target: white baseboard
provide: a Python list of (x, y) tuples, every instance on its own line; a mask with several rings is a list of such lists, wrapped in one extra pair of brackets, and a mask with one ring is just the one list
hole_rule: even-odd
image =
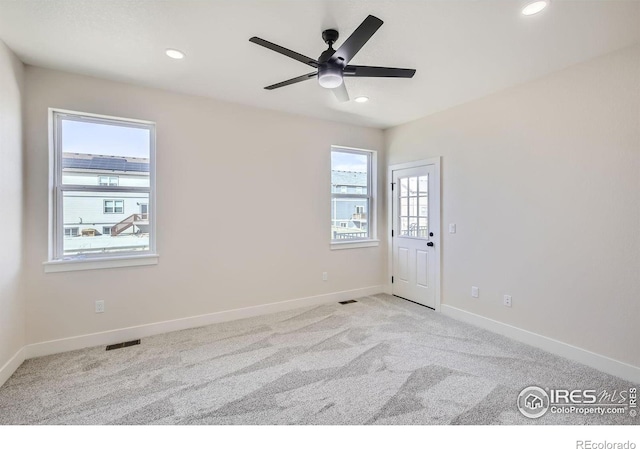
[(37, 343), (25, 346), (25, 358), (32, 358), (95, 346), (105, 345), (142, 338), (163, 333), (204, 326), (216, 323), (236, 320), (303, 307), (312, 306), (358, 298), (383, 292), (383, 285), (369, 287), (273, 303), (172, 320), (96, 333)]
[(583, 364), (604, 372), (635, 383), (640, 385), (640, 368), (560, 341), (491, 319), (447, 305), (441, 304), (441, 313), (456, 319), (466, 322), (549, 352)]
[(22, 347), (15, 353), (13, 357), (6, 362), (0, 369), (0, 386), (2, 386), (17, 369), (26, 359), (25, 354), (25, 347)]

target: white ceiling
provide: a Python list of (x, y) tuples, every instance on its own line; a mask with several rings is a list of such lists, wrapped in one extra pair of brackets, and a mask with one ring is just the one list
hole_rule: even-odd
[[(555, 0), (539, 15), (526, 17), (519, 13), (526, 0), (424, 1), (342, 1), (169, 0), (159, 1), (123, 0), (0, 0), (0, 37), (25, 63), (277, 110), (381, 128), (403, 123), (486, 95), (640, 41), (640, 1), (585, 1)], [(414, 79), (346, 79), (351, 98), (364, 94), (372, 99), (369, 103), (338, 103), (330, 91), (324, 90), (313, 80), (269, 92), (262, 87), (312, 71), (309, 67), (247, 41), (255, 35), (315, 58), (326, 48), (320, 31), (335, 27), (342, 34), (337, 46), (371, 13), (386, 22), (353, 60), (353, 64), (416, 68)], [(163, 55), (166, 47), (181, 49), (188, 56), (179, 62)]]

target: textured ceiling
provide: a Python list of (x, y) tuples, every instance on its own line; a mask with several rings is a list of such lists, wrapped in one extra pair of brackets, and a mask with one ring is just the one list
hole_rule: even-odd
[[(554, 0), (544, 12), (528, 18), (519, 13), (525, 1), (452, 1), (262, 1), (240, 0), (199, 1), (77, 0), (0, 0), (0, 37), (25, 63), (142, 85), (345, 122), (383, 128), (403, 123), (486, 95), (640, 41), (640, 2)], [(339, 103), (313, 80), (272, 91), (264, 91), (264, 86), (310, 72), (309, 67), (248, 42), (249, 37), (258, 36), (314, 58), (326, 48), (320, 31), (335, 27), (341, 34), (337, 47), (369, 13), (383, 19), (384, 25), (353, 60), (353, 64), (417, 68), (414, 79), (346, 79), (351, 98), (362, 94), (371, 98), (370, 103)], [(182, 49), (188, 57), (178, 62), (163, 55), (166, 47)]]

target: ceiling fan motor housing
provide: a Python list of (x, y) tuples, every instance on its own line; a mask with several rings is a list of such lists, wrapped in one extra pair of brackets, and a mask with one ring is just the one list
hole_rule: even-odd
[(340, 86), (343, 82), (343, 75), (344, 67), (340, 64), (336, 62), (329, 61), (329, 62), (318, 65), (318, 82), (322, 87), (332, 89)]
[(338, 30), (333, 29), (323, 30), (322, 37), (329, 48), (322, 53), (318, 60), (318, 82), (323, 87), (332, 89), (340, 86), (343, 82), (344, 60), (340, 59), (332, 58), (335, 52), (332, 46), (337, 40), (339, 36)]

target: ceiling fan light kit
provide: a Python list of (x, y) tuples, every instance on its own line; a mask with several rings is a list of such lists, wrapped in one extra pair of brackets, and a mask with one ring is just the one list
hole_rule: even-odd
[(333, 29), (325, 30), (322, 34), (322, 38), (328, 45), (328, 49), (323, 52), (317, 60), (308, 57), (278, 45), (257, 37), (252, 37), (249, 41), (299, 61), (316, 69), (316, 71), (265, 87), (268, 91), (317, 77), (320, 86), (332, 90), (338, 100), (342, 102), (349, 101), (349, 97), (344, 82), (344, 77), (371, 77), (412, 78), (417, 70), (411, 69), (348, 65), (351, 60), (381, 26), (384, 22), (375, 16), (369, 15), (336, 51), (333, 47), (339, 36), (338, 31)]

